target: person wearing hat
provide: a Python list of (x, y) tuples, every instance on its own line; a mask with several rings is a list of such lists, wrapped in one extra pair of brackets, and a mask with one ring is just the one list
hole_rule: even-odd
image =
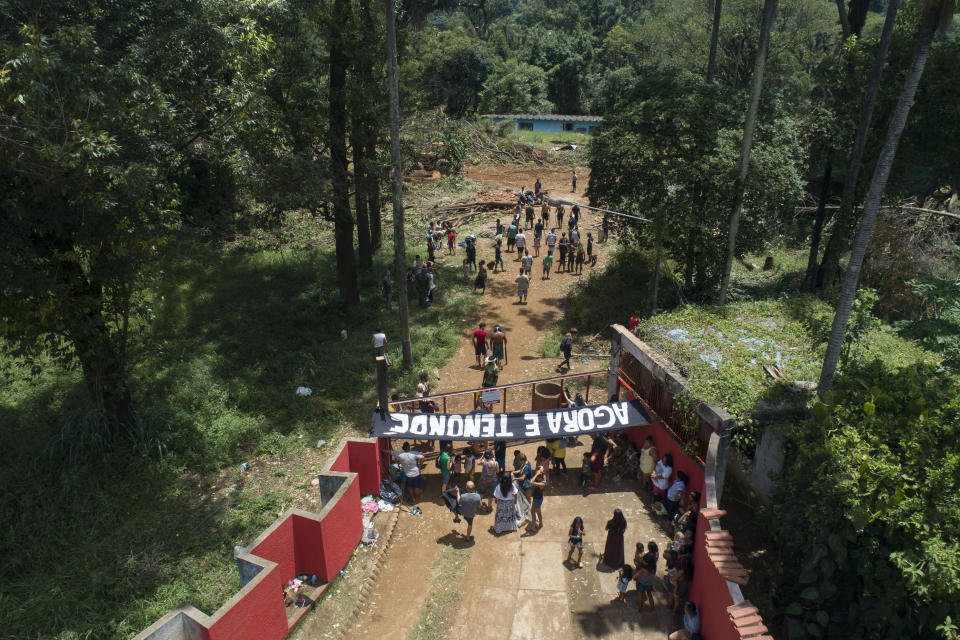
[(491, 355), (486, 358), (486, 364), (483, 371), (483, 376), (482, 387), (485, 388), (496, 387), (500, 370), (496, 364), (497, 360), (495, 355)]
[(496, 359), (497, 366), (502, 368), (506, 363), (506, 347), (507, 339), (505, 334), (500, 325), (495, 325), (494, 332), (490, 337), (493, 355)]

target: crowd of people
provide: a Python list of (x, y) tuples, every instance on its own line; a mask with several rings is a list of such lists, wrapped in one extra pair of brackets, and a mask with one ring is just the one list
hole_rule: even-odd
[[(663, 594), (660, 598), (678, 616), (682, 615), (684, 627), (669, 637), (687, 640), (699, 632), (699, 612), (688, 599), (700, 493), (688, 490), (689, 478), (682, 470), (675, 471), (673, 457), (668, 453), (660, 455), (652, 437), (648, 437), (638, 446), (624, 430), (593, 435), (579, 469), (578, 484), (587, 492), (598, 491), (601, 484), (612, 479), (634, 481), (653, 496), (654, 512), (662, 514), (670, 537), (663, 551), (656, 541), (637, 542), (631, 561), (624, 556), (628, 524), (624, 513), (618, 508), (604, 525), (588, 525), (577, 515), (568, 527), (568, 554), (563, 562), (575, 569), (583, 568), (583, 547), (591, 530), (600, 530), (605, 536), (604, 550), (598, 561), (617, 572), (617, 600), (626, 603), (632, 585), (637, 610), (656, 609), (655, 591)], [(531, 535), (544, 527), (544, 498), (554, 482), (565, 483), (567, 448), (584, 445), (576, 438), (553, 438), (537, 446), (533, 461), (520, 449), (513, 451), (512, 465), (507, 465), (507, 443), (475, 441), (455, 451), (453, 442), (443, 442), (435, 464), (441, 476), (440, 498), (454, 514), (454, 522), (466, 521), (465, 541), (473, 543), (473, 523), (479, 513), (493, 514), (492, 533), (498, 537), (524, 528)], [(397, 463), (394, 473), (404, 479), (405, 498), (416, 504), (422, 497), (424, 454), (411, 450), (409, 442), (404, 442), (401, 452), (391, 452)]]

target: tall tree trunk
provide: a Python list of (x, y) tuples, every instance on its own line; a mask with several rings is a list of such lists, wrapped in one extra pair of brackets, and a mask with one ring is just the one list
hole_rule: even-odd
[(722, 0), (715, 0), (713, 20), (707, 71), (706, 80), (708, 84), (713, 82), (716, 65), (716, 55), (717, 51), (721, 17), (722, 13)]
[(832, 284), (838, 273), (840, 255), (847, 246), (855, 199), (857, 182), (869, 133), (872, 117), (895, 27), (899, 0), (890, 0), (887, 9), (885, 21), (864, 98), (854, 144), (848, 163), (841, 199), (840, 209), (837, 213), (832, 233), (825, 249), (823, 258), (817, 273), (815, 285), (818, 290)]
[(729, 221), (727, 254), (718, 297), (718, 304), (723, 305), (726, 298), (736, 247), (736, 239), (744, 196), (745, 186), (763, 83), (764, 71), (770, 36), (777, 9), (778, 0), (765, 0), (754, 68), (750, 103), (745, 123), (737, 181), (737, 191)]
[(352, 139), (354, 174), (354, 185), (358, 251), (359, 267), (364, 268), (372, 266), (372, 249), (368, 216), (369, 199), (364, 146), (366, 126), (362, 123), (360, 118), (354, 117), (352, 121)]
[(851, 0), (849, 11), (847, 17), (851, 35), (859, 37), (862, 29), (865, 23), (866, 17), (872, 0)]
[(650, 305), (650, 315), (652, 316), (656, 314), (658, 297), (662, 254), (662, 243), (660, 237), (660, 231), (657, 232), (655, 267), (653, 277), (653, 281)]
[(811, 242), (808, 259), (808, 263), (802, 287), (803, 291), (812, 291), (816, 278), (818, 263), (819, 245), (821, 240), (822, 232), (826, 219), (826, 207), (829, 196), (832, 174), (832, 164), (831, 157), (833, 153), (830, 149), (826, 163), (819, 203), (815, 217), (815, 222), (811, 237)]
[(930, 50), (933, 37), (941, 23), (944, 7), (948, 2), (952, 6), (953, 0), (940, 0), (927, 3), (923, 10), (912, 59), (871, 180), (867, 196), (864, 203), (862, 219), (854, 240), (849, 264), (842, 285), (818, 386), (818, 393), (821, 397), (831, 388), (849, 317), (850, 311), (857, 290), (860, 270), (880, 205), (882, 196), (892, 167), (899, 141), (904, 129)]
[(332, 195), (335, 244), (339, 290), (342, 297), (348, 305), (359, 304), (359, 297), (357, 263), (353, 243), (353, 231), (354, 221), (350, 210), (348, 161), (346, 144), (347, 122), (346, 97), (346, 73), (349, 62), (345, 46), (343, 17), (348, 15), (350, 8), (349, 0), (334, 0), (332, 19), (330, 21), (329, 50), (330, 59), (329, 82), (329, 145), (331, 161)]
[(842, 31), (842, 35), (841, 44), (851, 36), (851, 27), (845, 5), (844, 0), (836, 0), (839, 16), (839, 20)]
[(367, 170), (368, 215), (370, 228), (370, 239), (372, 248), (375, 253), (383, 246), (381, 210), (382, 206), (381, 195), (381, 182), (380, 167), (377, 149), (378, 138), (376, 129), (369, 126), (365, 147)]
[(412, 367), (412, 353), (409, 328), (409, 303), (407, 297), (404, 213), (402, 198), (403, 184), (399, 129), (399, 101), (396, 36), (396, 22), (394, 0), (384, 0), (387, 8), (386, 25), (388, 80), (390, 95), (390, 123), (393, 193), (393, 226), (394, 230), (396, 286), (400, 311), (403, 366), (406, 370)]

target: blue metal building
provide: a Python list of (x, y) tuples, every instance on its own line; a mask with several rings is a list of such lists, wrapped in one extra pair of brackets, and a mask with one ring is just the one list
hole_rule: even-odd
[(550, 114), (534, 115), (487, 114), (481, 117), (490, 119), (496, 124), (506, 120), (515, 120), (517, 130), (538, 131), (554, 133), (577, 133), (592, 134), (594, 129), (602, 122), (603, 118), (599, 116)]

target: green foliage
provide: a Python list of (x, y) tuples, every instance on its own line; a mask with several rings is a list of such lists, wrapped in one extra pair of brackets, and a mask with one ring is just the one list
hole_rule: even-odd
[[(716, 240), (725, 235), (733, 194), (742, 128), (743, 111), (733, 93), (683, 72), (652, 74), (642, 79), (606, 119), (589, 145), (591, 175), (588, 193), (596, 205), (652, 219), (652, 224), (615, 218), (613, 223), (645, 245), (660, 246), (680, 267), (687, 295), (706, 295), (718, 279), (725, 255), (723, 243)], [(758, 250), (782, 233), (781, 228), (802, 195), (803, 153), (798, 135), (799, 123), (778, 113), (776, 104), (769, 122), (758, 129), (744, 203), (745, 217), (737, 248), (743, 254)]]
[(543, 70), (535, 66), (511, 59), (496, 65), (495, 71), (488, 77), (480, 94), (480, 109), (487, 113), (510, 114), (527, 114), (550, 113), (554, 111), (554, 106), (547, 98), (547, 85)]
[[(140, 414), (137, 447), (116, 447), (91, 409), (80, 371), (63, 369), (44, 353), (29, 361), (12, 353), (8, 343), (0, 343), (0, 421), (5, 427), (0, 433), (0, 545), (6, 550), (0, 569), (3, 585), (0, 627), (12, 637), (64, 637), (129, 638), (185, 600), (211, 614), (240, 588), (232, 553), (234, 545), (246, 545), (293, 500), (287, 492), (261, 491), (233, 467), (256, 456), (291, 456), (321, 438), (331, 440), (344, 432), (363, 436), (375, 398), (375, 374), (370, 361), (369, 336), (378, 324), (388, 333), (392, 362), (401, 362), (398, 315), (383, 311), (379, 279), (393, 257), (389, 245), (363, 280), (362, 305), (347, 314), (335, 294), (336, 266), (327, 230), (320, 236), (310, 215), (295, 218), (256, 245), (246, 241), (220, 249), (196, 245), (187, 238), (164, 249), (159, 277), (143, 295), (149, 324), (132, 327), (130, 384), (136, 405), (149, 408)], [(411, 309), (414, 369), (390, 372), (397, 391), (412, 396), (416, 371), (438, 368), (458, 349), (462, 323), (473, 316), (476, 300), (462, 284), (455, 265), (440, 267), (436, 306)], [(293, 393), (300, 384), (314, 389), (309, 399)], [(349, 340), (339, 338), (342, 328), (348, 328)]]
[(779, 600), (788, 603), (784, 613), (800, 620), (808, 635), (834, 637), (950, 637), (955, 634), (950, 617), (960, 596), (960, 459), (956, 444), (960, 431), (959, 379), (925, 363), (896, 369), (876, 360), (851, 365), (824, 400), (814, 406), (814, 418), (799, 423), (789, 440), (785, 458), (787, 463), (776, 487), (774, 516), (769, 522), (782, 558)]

